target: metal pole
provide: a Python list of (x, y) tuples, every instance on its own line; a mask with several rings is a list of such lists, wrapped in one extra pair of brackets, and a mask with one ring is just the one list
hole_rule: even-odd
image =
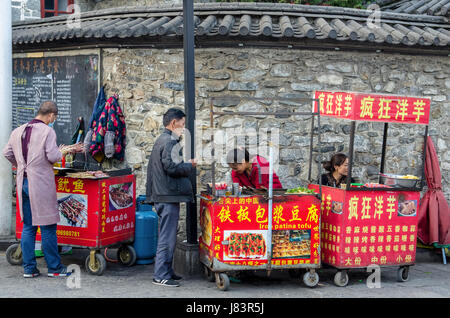
[(319, 150), (318, 157), (318, 166), (319, 186), (319, 198), (322, 202), (322, 152), (321, 133), (321, 127), (320, 120), (321, 116), (320, 113), (320, 109), (318, 105), (318, 118), (317, 116), (318, 124), (318, 146)]
[[(194, 42), (194, 17), (193, 0), (183, 0), (183, 14), (184, 34), (183, 38), (184, 56), (184, 84), (185, 108), (187, 128), (190, 134), (190, 138), (186, 138), (186, 148), (190, 150), (190, 155), (191, 159), (195, 158), (195, 93)], [(197, 203), (196, 199), (197, 191), (196, 170), (195, 168), (190, 177), (194, 193), (194, 202), (188, 202), (186, 205), (186, 226), (187, 242), (190, 244), (197, 244)]]
[(354, 146), (354, 141), (356, 124), (355, 121), (352, 121), (351, 126), (350, 136), (349, 153), (349, 157), (348, 155), (349, 161), (349, 165), (347, 179), (346, 190), (350, 190), (351, 181), (352, 173), (353, 160)]
[[(380, 173), (384, 173), (385, 164), (386, 148), (387, 144), (388, 128), (388, 124), (387, 121), (384, 125), (383, 139), (382, 148), (381, 160), (380, 167)], [(381, 174), (379, 177), (379, 183), (381, 183)]]
[(272, 248), (272, 232), (273, 198), (273, 148), (271, 142), (269, 145), (269, 190), (268, 194), (269, 198), (268, 205), (268, 223), (267, 246), (267, 251), (268, 255), (267, 268), (269, 274), (271, 270)]
[[(310, 183), (312, 182), (311, 178), (312, 170), (313, 150), (313, 140), (314, 122), (314, 116), (312, 116), (311, 123), (310, 143), (310, 147), (309, 152), (310, 150), (309, 159), (309, 164), (308, 179)], [(319, 174), (319, 178), (321, 177)], [(320, 161), (319, 164), (320, 166)]]
[(216, 193), (215, 172), (215, 158), (214, 137), (214, 123), (213, 102), (213, 98), (211, 98), (210, 103), (210, 119), (211, 139), (211, 157), (212, 162), (211, 166), (212, 184), (212, 193), (214, 200), (216, 197)]
[[(0, 9), (2, 13), (2, 19), (0, 31), (0, 43), (2, 43), (0, 54), (0, 88), (0, 95), (2, 111), (2, 116), (0, 116), (0, 125), (1, 129), (0, 136), (0, 147), (3, 148), (8, 141), (12, 126), (12, 38), (12, 30), (11, 13), (12, 15), (11, 1), (0, 1)], [(0, 235), (9, 236), (11, 232), (12, 206), (12, 175), (11, 164), (2, 156), (0, 156), (0, 174), (2, 177), (0, 183)]]
[(425, 169), (427, 157), (426, 154), (427, 154), (427, 150), (428, 132), (428, 124), (425, 128), (424, 139), (423, 155), (423, 159), (421, 173), (421, 178), (419, 187), (420, 191), (422, 191), (425, 183), (426, 182), (425, 175)]

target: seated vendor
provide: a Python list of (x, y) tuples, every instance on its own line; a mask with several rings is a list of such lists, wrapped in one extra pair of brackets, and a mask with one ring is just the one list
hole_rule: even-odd
[[(341, 187), (341, 184), (347, 184), (348, 164), (348, 158), (345, 154), (339, 153), (335, 153), (329, 161), (322, 162), (324, 169), (328, 171), (328, 173), (322, 174), (321, 178), (322, 182), (322, 185), (334, 187)], [(355, 181), (352, 177), (350, 182), (354, 183)]]
[[(269, 162), (264, 158), (258, 155), (250, 156), (249, 152), (245, 149), (234, 149), (229, 152), (227, 156), (227, 162), (232, 170), (232, 177), (233, 183), (239, 183), (240, 186), (258, 189), (269, 189)], [(274, 171), (273, 176), (273, 188), (282, 188), (282, 184)]]

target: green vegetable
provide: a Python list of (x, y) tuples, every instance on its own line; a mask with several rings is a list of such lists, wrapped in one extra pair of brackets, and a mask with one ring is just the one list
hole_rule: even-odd
[(288, 193), (294, 194), (299, 193), (313, 194), (317, 193), (313, 190), (315, 189), (310, 189), (302, 187), (299, 187), (295, 188), (289, 189), (285, 192)]

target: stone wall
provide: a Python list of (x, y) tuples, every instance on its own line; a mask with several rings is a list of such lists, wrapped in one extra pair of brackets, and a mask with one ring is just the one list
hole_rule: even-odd
[(21, 21), (32, 19), (37, 19), (41, 18), (41, 7), (40, 0), (11, 0), (12, 18), (12, 22)]
[[(337, 90), (401, 94), (413, 96), (428, 96), (432, 99), (429, 132), (436, 147), (443, 177), (443, 188), (447, 201), (450, 196), (450, 94), (450, 58), (374, 53), (269, 49), (198, 49), (195, 54), (196, 82), (197, 135), (209, 124), (209, 96), (230, 95), (261, 97), (311, 97), (314, 90)], [(184, 107), (183, 77), (183, 51), (179, 49), (161, 50), (133, 49), (105, 49), (103, 56), (103, 79), (108, 95), (117, 91), (126, 116), (128, 132), (128, 145), (126, 149), (126, 160), (137, 176), (137, 194), (145, 193), (146, 165), (155, 139), (162, 129), (162, 115), (171, 106)], [(270, 118), (246, 118), (225, 116), (217, 119), (217, 128), (252, 128), (258, 131), (268, 127), (279, 129), (278, 174), (284, 187), (306, 185), (308, 176), (310, 117)], [(420, 126), (394, 124), (390, 126), (387, 151), (386, 172), (420, 174), (424, 127)], [(380, 161), (383, 127), (382, 123), (357, 122), (353, 174), (361, 181), (377, 181)], [(350, 122), (321, 117), (323, 149), (325, 159), (335, 152), (348, 152)], [(241, 110), (256, 111), (310, 109), (310, 104), (287, 101), (256, 101), (218, 100), (214, 105), (223, 110)], [(203, 147), (197, 157), (204, 156), (198, 170), (199, 189), (212, 179), (208, 157), (210, 152), (209, 133), (201, 135)], [(229, 177), (229, 168), (217, 164), (216, 181), (227, 181)], [(317, 177), (317, 155), (315, 153), (312, 176)]]

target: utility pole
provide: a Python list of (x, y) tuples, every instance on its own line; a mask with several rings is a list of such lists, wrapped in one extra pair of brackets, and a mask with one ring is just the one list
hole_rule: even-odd
[[(187, 128), (188, 129), (190, 138), (186, 138), (185, 148), (189, 149), (190, 157), (191, 159), (195, 158), (195, 66), (194, 43), (194, 17), (193, 0), (183, 0), (183, 14), (184, 34), (183, 38), (184, 56), (184, 83), (185, 109)], [(196, 170), (195, 168), (190, 177), (194, 192), (194, 202), (190, 202), (186, 204), (186, 226), (187, 244), (197, 244), (197, 200), (196, 195), (197, 191)]]

